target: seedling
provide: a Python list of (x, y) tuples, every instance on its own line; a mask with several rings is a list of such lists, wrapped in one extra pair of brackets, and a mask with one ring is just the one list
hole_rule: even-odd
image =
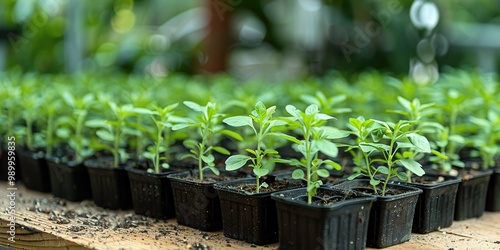
[(268, 108), (261, 102), (257, 102), (253, 111), (247, 116), (235, 116), (224, 119), (223, 122), (232, 127), (247, 127), (251, 128), (257, 141), (256, 148), (248, 148), (244, 149), (251, 155), (238, 154), (230, 156), (225, 162), (226, 166), (226, 170), (231, 171), (237, 170), (246, 165), (250, 161), (248, 167), (253, 168), (253, 172), (256, 180), (256, 193), (259, 193), (261, 186), (265, 188), (268, 186), (266, 182), (260, 183), (260, 178), (269, 174), (270, 170), (266, 168), (268, 164), (272, 164), (280, 161), (279, 153), (274, 149), (266, 147), (264, 140), (270, 136), (275, 136), (283, 139), (300, 142), (294, 138), (286, 134), (278, 132), (274, 132), (272, 129), (278, 126), (283, 126), (287, 124), (285, 121), (272, 118), (277, 106), (272, 106)]
[(162, 162), (162, 160), (167, 160), (168, 150), (170, 143), (164, 143), (169, 137), (166, 131), (170, 129), (173, 125), (173, 113), (174, 109), (178, 106), (178, 103), (173, 103), (175, 104), (168, 105), (162, 108), (155, 105), (153, 105), (153, 111), (138, 110), (142, 114), (149, 114), (151, 117), (155, 125), (155, 129), (149, 133), (151, 138), (153, 139), (154, 145), (150, 147), (148, 147), (148, 151), (144, 152), (143, 154), (145, 158), (150, 159), (153, 163), (153, 169), (148, 169), (148, 172), (161, 173), (161, 168), (168, 169), (170, 165), (166, 162)]
[[(410, 129), (416, 123), (412, 121), (401, 120), (397, 123), (393, 123), (376, 120), (366, 120), (362, 117), (348, 119), (352, 130), (352, 135), (356, 136), (356, 143), (348, 148), (347, 151), (356, 149), (361, 157), (363, 161), (357, 161), (357, 173), (348, 177), (348, 181), (361, 176), (368, 176), (375, 193), (378, 194), (378, 186), (382, 185), (381, 195), (385, 197), (387, 184), (391, 178), (396, 177), (403, 181), (408, 181), (408, 175), (398, 167), (402, 166), (418, 176), (422, 176), (425, 172), (422, 168), (421, 164), (410, 158), (411, 154), (407, 153), (411, 151), (429, 153), (431, 152), (430, 145), (427, 139), (423, 136), (418, 134), (418, 130)], [(399, 152), (401, 157), (395, 156)]]
[(289, 164), (300, 167), (305, 169), (296, 169), (292, 174), (293, 179), (301, 179), (307, 182), (307, 187), (308, 203), (312, 204), (312, 197), (316, 194), (316, 190), (323, 184), (319, 177), (327, 178), (330, 174), (326, 168), (340, 170), (341, 166), (337, 163), (329, 159), (319, 159), (319, 152), (331, 157), (336, 157), (338, 153), (337, 145), (329, 140), (347, 137), (349, 133), (338, 130), (332, 127), (322, 126), (326, 121), (335, 118), (326, 114), (320, 113), (317, 105), (312, 104), (302, 111), (291, 105), (286, 105), (286, 111), (292, 116), (288, 118), (289, 124), (292, 128), (296, 128), (300, 131), (302, 138), (293, 140), (296, 146), (296, 150), (302, 154), (303, 158), (299, 160), (295, 159), (289, 160)]
[(84, 135), (84, 126), (89, 110), (94, 103), (94, 96), (90, 93), (85, 95), (82, 97), (77, 97), (68, 92), (64, 92), (62, 95), (64, 101), (71, 109), (71, 115), (66, 116), (62, 114), (58, 117), (57, 121), (61, 126), (55, 129), (55, 134), (60, 138), (68, 141), (69, 146), (74, 150), (75, 156), (74, 161), (80, 163), (87, 157), (89, 156), (94, 152), (88, 148), (89, 140)]
[(127, 159), (128, 155), (124, 148), (121, 145), (127, 135), (137, 135), (137, 131), (128, 126), (127, 118), (134, 116), (140, 113), (137, 108), (134, 108), (131, 104), (127, 104), (119, 106), (113, 102), (109, 102), (109, 106), (115, 119), (101, 120), (90, 120), (85, 123), (86, 126), (97, 129), (95, 133), (100, 140), (93, 141), (91, 145), (94, 149), (102, 149), (110, 152), (113, 156), (113, 167), (117, 167)]
[(500, 140), (500, 115), (494, 110), (490, 110), (487, 115), (487, 119), (474, 117), (471, 117), (470, 121), (474, 124), (481, 128), (478, 133), (473, 137), (472, 141), (474, 147), (478, 149), (477, 152), (481, 158), (483, 163), (482, 169), (486, 169), (494, 167), (499, 164), (495, 161), (495, 157), (500, 154), (500, 146), (498, 143)]
[(215, 156), (213, 155), (213, 151), (226, 155), (230, 154), (228, 150), (220, 146), (216, 146), (217, 135), (224, 134), (240, 139), (238, 135), (233, 132), (225, 130), (220, 121), (223, 115), (217, 112), (217, 108), (215, 103), (209, 102), (204, 106), (189, 101), (185, 101), (182, 103), (192, 110), (199, 114), (194, 119), (188, 118), (172, 127), (172, 130), (177, 130), (190, 127), (196, 129), (199, 135), (199, 140), (189, 139), (184, 140), (184, 145), (188, 148), (190, 153), (183, 156), (183, 158), (192, 158), (196, 160), (198, 164), (199, 174), (199, 180), (203, 181), (204, 177), (203, 172), (205, 169), (209, 169), (215, 174), (219, 176), (220, 172), (215, 165)]

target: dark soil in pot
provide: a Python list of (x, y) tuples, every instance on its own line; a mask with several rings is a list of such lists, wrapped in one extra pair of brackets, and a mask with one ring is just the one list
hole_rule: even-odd
[(132, 202), (130, 189), (130, 185), (127, 173), (124, 166), (115, 167), (111, 167), (109, 159), (105, 158), (100, 158), (98, 159), (90, 159), (85, 161), (84, 164), (86, 166), (90, 179), (92, 194), (92, 198), (97, 205), (109, 209), (128, 209), (132, 207)]
[[(374, 203), (370, 215), (370, 220), (368, 228), (367, 245), (369, 247), (383, 248), (409, 241), (411, 237), (412, 227), (416, 204), (419, 196), (422, 191), (418, 188), (393, 184), (388, 184), (386, 196), (376, 195), (377, 199)], [(345, 181), (331, 186), (331, 187), (367, 193), (373, 193), (373, 189), (368, 180), (355, 180), (351, 181)]]
[(456, 198), (454, 220), (458, 221), (482, 216), (484, 212), (486, 203), (486, 198), (490, 177), (493, 171), (491, 170), (481, 171), (470, 169), (459, 169), (459, 175), (462, 180), (459, 185)]
[(487, 195), (486, 202), (486, 211), (500, 211), (500, 167), (492, 169), (493, 171), (492, 175), (490, 178)]
[(129, 179), (134, 212), (137, 214), (159, 219), (173, 218), (175, 215), (175, 211), (174, 200), (171, 185), (169, 179), (166, 177), (170, 174), (182, 171), (182, 169), (176, 168), (165, 169), (160, 173), (150, 173), (146, 171), (147, 167), (127, 167), (126, 170), (127, 170)]
[(424, 192), (419, 195), (415, 210), (415, 214), (413, 222), (413, 232), (423, 234), (427, 233), (451, 226), (453, 222), (455, 205), (455, 200), (460, 178), (452, 176), (439, 174), (433, 174), (429, 173), (421, 177), (414, 177), (413, 182), (406, 184), (420, 189)]
[(224, 235), (228, 237), (259, 245), (264, 245), (278, 241), (278, 226), (275, 201), (271, 199), (271, 194), (276, 191), (304, 187), (303, 181), (296, 180), (276, 178), (272, 176), (266, 176), (260, 183), (265, 182), (268, 184), (268, 188), (261, 188), (260, 193), (255, 193), (256, 189), (256, 182), (255, 178), (241, 179), (221, 182), (214, 185), (218, 192), (221, 204)]
[(61, 158), (53, 157), (48, 157), (47, 162), (50, 174), (50, 181), (52, 192), (55, 196), (71, 201), (80, 201), (92, 198), (92, 194), (89, 175), (87, 170), (83, 164), (74, 161), (64, 162)]
[(188, 171), (172, 174), (168, 176), (170, 181), (173, 193), (175, 206), (176, 219), (179, 224), (184, 225), (204, 231), (216, 231), (222, 229), (222, 217), (219, 197), (217, 192), (214, 188), (214, 184), (221, 181), (239, 178), (229, 173), (222, 170), (220, 177), (213, 174), (207, 168), (204, 172), (204, 181), (200, 182), (198, 178), (198, 171)]
[(368, 224), (372, 202), (377, 198), (357, 193), (344, 190), (335, 190), (327, 188), (318, 188), (317, 193), (312, 205), (307, 203), (307, 195), (305, 188), (276, 192), (270, 195), (276, 201), (279, 229), (279, 249), (364, 249), (365, 247)]
[(50, 176), (46, 160), (44, 157), (43, 153), (34, 153), (29, 151), (25, 151), (19, 150), (18, 155), (19, 165), (21, 165), (21, 170), (23, 178), (23, 182), (26, 187), (33, 190), (43, 192), (51, 192)]

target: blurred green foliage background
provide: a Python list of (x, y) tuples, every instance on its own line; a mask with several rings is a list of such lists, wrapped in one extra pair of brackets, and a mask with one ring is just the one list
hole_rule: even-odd
[[(56, 73), (80, 71), (89, 72), (118, 72), (148, 74), (161, 77), (176, 72), (190, 74), (228, 72), (236, 77), (246, 79), (257, 77), (276, 79), (296, 78), (308, 75), (325, 75), (334, 70), (348, 74), (373, 69), (400, 75), (408, 74), (412, 66), (412, 60), (420, 56), (417, 51), (418, 43), (427, 37), (432, 43), (427, 52), (432, 54), (427, 64), (435, 65), (440, 71), (448, 67), (459, 68), (479, 68), (485, 71), (499, 71), (498, 56), (500, 49), (500, 2), (493, 0), (402, 1), (385, 0), (262, 0), (256, 1), (234, 0), (191, 0), (175, 1), (153, 0), (108, 0), (90, 1), (68, 0), (2, 0), (0, 4), (0, 69), (28, 72)], [(417, 27), (411, 18), (411, 6), (417, 1), (435, 3), (439, 12), (437, 26), (430, 30)], [(419, 17), (425, 21), (436, 17), (423, 10)]]

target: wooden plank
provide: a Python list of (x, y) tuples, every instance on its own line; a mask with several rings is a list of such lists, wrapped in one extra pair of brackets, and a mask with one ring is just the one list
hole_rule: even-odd
[[(260, 249), (277, 249), (278, 243), (262, 246), (255, 246), (247, 243), (224, 237), (222, 232), (202, 232), (198, 230), (178, 225), (174, 219), (164, 220), (158, 220), (136, 215), (131, 210), (123, 211), (112, 211), (96, 207), (92, 201), (74, 202), (66, 202), (56, 198), (49, 194), (28, 190), (17, 184), (16, 199), (16, 243), (8, 241), (8, 229), (9, 215), (4, 212), (0, 213), (0, 245), (8, 246), (18, 249), (84, 249), (205, 249)], [(500, 213), (485, 212), (484, 217), (456, 222), (451, 227), (425, 235), (413, 234), (410, 242), (387, 248), (388, 250), (425, 249), (500, 249)], [(3, 181), (0, 185), (0, 208), (3, 212), (9, 205), (7, 187)]]

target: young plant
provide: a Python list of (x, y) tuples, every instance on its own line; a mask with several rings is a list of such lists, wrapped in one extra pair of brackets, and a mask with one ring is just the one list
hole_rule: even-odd
[(45, 152), (46, 156), (52, 156), (53, 152), (53, 148), (56, 143), (56, 139), (55, 135), (58, 125), (56, 122), (56, 113), (58, 112), (61, 105), (61, 101), (57, 99), (55, 95), (47, 93), (44, 97), (44, 107), (46, 108), (41, 110), (46, 119), (45, 136)]
[[(385, 197), (387, 185), (390, 179), (396, 177), (403, 181), (409, 180), (406, 172), (400, 170), (400, 165), (418, 176), (422, 176), (425, 172), (422, 168), (421, 164), (410, 158), (408, 153), (411, 149), (417, 152), (431, 153), (430, 145), (427, 139), (423, 136), (418, 134), (418, 130), (411, 129), (415, 122), (402, 120), (397, 123), (393, 123), (374, 120), (365, 120), (362, 116), (355, 119), (350, 117), (349, 122), (353, 131), (351, 134), (357, 137), (356, 144), (349, 147), (347, 150), (357, 149), (363, 160), (363, 161), (357, 162), (358, 172), (348, 177), (348, 181), (360, 176), (368, 176), (375, 193), (378, 194), (378, 186), (382, 185), (381, 195)], [(401, 157), (397, 157), (398, 152)]]
[[(411, 101), (400, 96), (398, 96), (398, 101), (401, 106), (401, 109), (389, 110), (387, 112), (398, 114), (402, 116), (406, 120), (410, 121), (410, 129), (419, 131), (423, 135), (430, 134), (434, 134), (438, 132), (437, 130), (443, 126), (435, 122), (425, 120), (434, 114), (437, 113), (437, 109), (434, 108), (435, 104), (431, 103), (421, 104), (419, 99), (415, 98)], [(403, 158), (407, 158), (414, 161), (418, 161), (424, 158), (426, 153), (422, 151), (417, 147), (413, 147), (406, 151), (404, 156), (398, 152), (396, 157)], [(407, 170), (408, 183), (412, 181), (412, 172), (409, 170)]]
[(219, 176), (220, 172), (215, 165), (215, 158), (213, 154), (213, 151), (226, 155), (230, 154), (228, 150), (220, 146), (216, 146), (217, 135), (224, 134), (240, 139), (238, 135), (230, 131), (224, 130), (220, 122), (222, 114), (218, 113), (217, 108), (215, 103), (209, 102), (204, 106), (188, 101), (183, 101), (184, 104), (193, 111), (197, 112), (198, 114), (194, 119), (188, 118), (172, 127), (172, 130), (177, 130), (190, 127), (196, 129), (200, 137), (199, 141), (192, 139), (188, 139), (184, 140), (184, 145), (191, 151), (182, 158), (192, 158), (196, 160), (198, 164), (199, 174), (199, 180), (203, 181), (204, 177), (203, 172), (205, 169), (209, 169), (215, 174)]
[[(429, 161), (433, 163), (432, 168), (442, 173), (450, 174), (453, 168), (453, 167), (457, 167), (464, 168), (465, 166), (464, 162), (461, 161), (457, 151), (452, 149), (456, 149), (456, 145), (462, 145), (465, 143), (465, 139), (459, 135), (450, 135), (450, 131), (448, 127), (441, 126), (437, 126), (433, 134), (431, 134), (431, 151), (433, 155), (429, 157)], [(451, 144), (454, 147), (450, 147)]]
[(93, 141), (91, 145), (94, 149), (102, 149), (110, 152), (113, 156), (113, 167), (118, 167), (129, 157), (126, 151), (122, 146), (123, 141), (124, 143), (126, 135), (137, 135), (137, 131), (131, 128), (128, 124), (127, 118), (137, 115), (141, 112), (129, 104), (119, 106), (113, 102), (109, 102), (109, 106), (115, 119), (101, 120), (90, 120), (85, 123), (86, 126), (97, 129), (95, 133), (101, 141)]
[(23, 110), (21, 111), (22, 117), (25, 122), (24, 129), (22, 133), (24, 136), (24, 143), (25, 149), (31, 152), (35, 152), (35, 151), (39, 145), (35, 144), (35, 140), (34, 123), (38, 121), (40, 117), (40, 111), (41, 97), (31, 93), (22, 96), (23, 100), (21, 103)]
[(269, 174), (270, 170), (266, 166), (280, 161), (279, 153), (274, 149), (266, 147), (264, 140), (270, 136), (274, 136), (299, 143), (296, 139), (283, 133), (273, 131), (272, 129), (278, 126), (282, 126), (288, 124), (284, 121), (273, 118), (276, 109), (276, 105), (268, 108), (260, 101), (256, 103), (255, 108), (249, 116), (235, 116), (224, 119), (223, 122), (232, 127), (250, 127), (257, 141), (256, 148), (248, 148), (244, 149), (251, 155), (238, 154), (230, 156), (225, 162), (226, 170), (233, 171), (241, 168), (249, 162), (248, 167), (253, 168), (253, 173), (255, 174), (256, 184), (256, 193), (259, 193), (261, 187), (267, 188), (267, 183), (259, 183), (261, 178)]
[(89, 140), (84, 135), (84, 127), (90, 109), (94, 103), (94, 96), (90, 93), (85, 95), (82, 97), (78, 97), (68, 92), (63, 92), (62, 96), (65, 103), (68, 105), (71, 110), (71, 114), (66, 116), (67, 115), (61, 114), (57, 119), (57, 123), (61, 125), (55, 129), (56, 136), (64, 140), (66, 140), (74, 152), (75, 156), (74, 161), (78, 163), (83, 162), (84, 159), (92, 154), (92, 150), (88, 148), (89, 144)]
[(332, 127), (322, 126), (326, 121), (335, 118), (320, 112), (317, 105), (312, 104), (302, 111), (291, 105), (286, 105), (286, 111), (292, 116), (288, 118), (290, 127), (299, 129), (302, 136), (301, 140), (298, 139), (294, 140), (296, 144), (296, 150), (301, 153), (303, 158), (299, 160), (293, 159), (288, 161), (289, 164), (303, 168), (296, 169), (292, 174), (293, 179), (301, 179), (307, 182), (307, 186), (308, 204), (312, 203), (312, 197), (316, 194), (316, 190), (323, 184), (319, 177), (327, 178), (331, 174), (324, 168), (341, 170), (341, 165), (329, 159), (324, 160), (319, 158), (319, 152), (331, 157), (336, 157), (338, 153), (337, 145), (329, 140), (347, 137), (349, 133), (338, 130)]
[(168, 155), (168, 149), (171, 143), (165, 143), (166, 140), (168, 140), (168, 134), (165, 134), (166, 130), (170, 129), (173, 125), (173, 113), (174, 109), (178, 106), (178, 103), (173, 103), (175, 104), (168, 105), (162, 108), (155, 105), (153, 105), (153, 111), (144, 112), (144, 110), (139, 110), (142, 114), (146, 113), (150, 115), (155, 125), (154, 129), (149, 133), (152, 139), (153, 139), (154, 145), (150, 147), (148, 147), (148, 151), (144, 152), (144, 157), (151, 160), (153, 163), (153, 169), (148, 169), (148, 172), (161, 173), (161, 168), (168, 169), (170, 165), (166, 162), (162, 162), (162, 160), (166, 160)]
[(483, 164), (482, 168), (485, 170), (494, 167), (500, 163), (495, 162), (495, 158), (500, 154), (500, 147), (499, 143), (500, 139), (500, 115), (494, 110), (489, 110), (487, 117), (487, 119), (474, 117), (471, 117), (470, 121), (474, 124), (481, 128), (478, 133), (472, 139), (473, 145), (477, 150), (477, 154), (481, 157)]

